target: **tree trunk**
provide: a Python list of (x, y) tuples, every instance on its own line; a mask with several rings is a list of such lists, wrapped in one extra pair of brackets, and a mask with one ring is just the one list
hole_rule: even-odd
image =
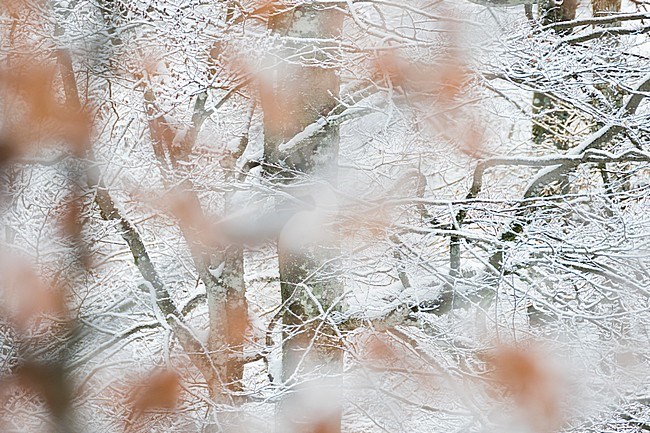
[[(339, 254), (335, 229), (325, 224), (315, 229), (321, 232), (298, 245), (279, 239), (278, 248), (282, 300), (286, 308), (283, 317), (283, 360), (282, 381), (292, 390), (278, 407), (278, 431), (283, 433), (340, 432), (340, 404), (327, 405), (337, 398), (323, 398), (328, 390), (337, 389), (342, 366), (342, 353), (335, 329), (325, 323), (323, 312), (337, 309), (342, 287), (336, 275), (336, 258)], [(327, 126), (319, 133), (307, 139), (299, 152), (284, 154), (278, 147), (331, 111), (336, 106), (340, 83), (336, 63), (315, 50), (301, 50), (302, 44), (294, 42), (281, 48), (278, 58), (287, 59), (298, 51), (310, 53), (301, 57), (302, 65), (284, 60), (277, 66), (273, 89), (262, 89), (265, 133), (265, 162), (267, 170), (283, 183), (288, 183), (298, 174), (303, 173), (335, 187), (339, 139), (339, 132), (336, 126)], [(339, 37), (344, 15), (336, 8), (314, 5), (304, 5), (274, 16), (268, 24), (276, 35), (294, 38), (310, 38), (331, 39)], [(312, 197), (306, 192), (300, 199), (317, 203), (320, 197)], [(314, 401), (316, 390), (319, 394), (318, 404), (305, 406), (305, 401)], [(291, 231), (296, 227), (293, 217), (284, 229)], [(316, 216), (319, 210), (317, 205), (315, 212), (301, 212), (302, 215)], [(326, 385), (321, 382), (323, 377), (336, 378)], [(321, 381), (315, 385), (313, 377), (320, 377)]]

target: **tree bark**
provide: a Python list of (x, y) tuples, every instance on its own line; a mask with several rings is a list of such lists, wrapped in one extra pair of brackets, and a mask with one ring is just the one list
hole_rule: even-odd
[[(342, 353), (336, 330), (326, 322), (328, 313), (337, 309), (342, 287), (336, 275), (336, 258), (339, 254), (335, 229), (326, 225), (317, 229), (323, 232), (298, 246), (280, 238), (278, 248), (282, 301), (286, 308), (283, 317), (283, 360), (282, 381), (291, 390), (278, 407), (277, 431), (284, 433), (340, 432), (341, 413), (339, 405), (328, 405), (332, 400), (322, 402), (329, 407), (305, 407), (305, 401), (313, 399), (317, 387), (321, 396), (328, 395), (327, 389), (337, 389), (342, 366)], [(285, 184), (301, 174), (306, 174), (320, 182), (336, 185), (339, 133), (337, 125), (328, 125), (319, 132), (304, 139), (299, 151), (287, 154), (280, 151), (280, 145), (287, 142), (311, 124), (324, 117), (336, 107), (340, 84), (336, 61), (331, 61), (317, 50), (303, 50), (304, 45), (298, 42), (286, 42), (277, 57), (283, 59), (276, 68), (273, 88), (262, 89), (262, 102), (264, 111), (265, 155), (266, 172)], [(295, 41), (299, 38), (333, 39), (339, 37), (343, 21), (343, 12), (331, 6), (304, 5), (272, 17), (268, 24), (276, 35), (291, 37)], [(302, 56), (300, 64), (287, 60), (298, 52), (309, 52)], [(300, 199), (317, 203), (320, 199), (307, 192)], [(292, 218), (284, 229), (292, 231)], [(325, 385), (322, 381), (323, 377), (334, 378)], [(317, 385), (314, 381), (314, 376), (322, 378)]]

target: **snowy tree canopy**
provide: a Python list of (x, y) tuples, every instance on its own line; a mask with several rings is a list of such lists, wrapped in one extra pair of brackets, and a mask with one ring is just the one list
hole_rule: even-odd
[(2, 0), (0, 16), (0, 432), (398, 433), (403, 432), (637, 432), (650, 430), (650, 6), (648, 0), (346, 0)]

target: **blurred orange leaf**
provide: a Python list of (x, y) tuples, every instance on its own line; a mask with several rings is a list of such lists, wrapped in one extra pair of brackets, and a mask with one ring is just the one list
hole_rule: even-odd
[(29, 389), (37, 393), (44, 400), (47, 407), (55, 417), (60, 418), (65, 414), (71, 402), (71, 394), (64, 370), (60, 364), (41, 364), (32, 362), (28, 362), (19, 366), (16, 371), (16, 376), (20, 384)]
[(484, 358), (491, 370), (490, 377), (515, 401), (519, 413), (535, 432), (543, 433), (555, 431), (560, 428), (563, 422), (563, 416), (561, 404), (562, 398), (562, 379), (550, 364), (549, 357), (532, 347), (510, 346), (501, 345)]
[(6, 160), (24, 155), (41, 142), (56, 143), (57, 140), (63, 140), (76, 152), (82, 152), (88, 143), (91, 126), (90, 116), (83, 111), (68, 107), (60, 100), (59, 91), (56, 87), (57, 79), (57, 70), (55, 66), (24, 60), (13, 65), (11, 69), (0, 70), (0, 80), (1, 90), (4, 95), (4, 110), (7, 115), (2, 138), (2, 160)]
[(26, 330), (32, 325), (39, 327), (46, 326), (41, 320), (44, 315), (53, 316), (57, 319), (63, 319), (67, 313), (64, 292), (56, 286), (52, 287), (40, 278), (29, 264), (21, 260), (4, 260), (2, 264), (2, 274), (0, 281), (5, 291), (5, 298), (3, 304), (4, 314), (21, 330)]
[(181, 389), (180, 382), (180, 376), (174, 371), (166, 369), (161, 369), (152, 373), (138, 386), (133, 406), (134, 410), (141, 412), (153, 409), (173, 409), (177, 404)]

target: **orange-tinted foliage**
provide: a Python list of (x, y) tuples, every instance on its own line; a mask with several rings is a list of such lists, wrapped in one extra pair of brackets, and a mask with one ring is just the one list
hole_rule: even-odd
[(231, 300), (226, 305), (228, 321), (227, 320), (226, 341), (228, 342), (232, 349), (240, 348), (245, 342), (246, 333), (250, 325), (247, 304), (243, 296), (241, 299)]
[(258, 19), (265, 20), (274, 15), (290, 7), (289, 2), (281, 0), (259, 0), (249, 2), (246, 6), (245, 16)]
[(340, 433), (340, 418), (337, 416), (332, 416), (332, 417), (316, 421), (312, 427), (308, 431), (312, 433)]
[(408, 61), (396, 50), (380, 53), (371, 65), (370, 72), (373, 77), (407, 96), (407, 101), (416, 105), (433, 130), (445, 140), (455, 144), (459, 151), (470, 157), (475, 158), (483, 156), (484, 128), (474, 119), (473, 110), (467, 100), (466, 94), (472, 78), (472, 74), (461, 50), (451, 38), (447, 46), (442, 48), (443, 54), (429, 63)]
[[(181, 189), (171, 191), (164, 196), (162, 201), (150, 204), (155, 207), (168, 212), (178, 219), (186, 237), (193, 247), (197, 248), (218, 249), (222, 248), (226, 240), (224, 235), (220, 230), (217, 223), (218, 219), (213, 215), (206, 215), (203, 210), (195, 195), (187, 193)], [(143, 198), (145, 201), (149, 199)]]
[(19, 384), (35, 393), (43, 399), (47, 407), (54, 416), (58, 418), (62, 417), (67, 410), (71, 402), (71, 393), (69, 387), (69, 383), (66, 378), (62, 366), (57, 364), (50, 365), (28, 362), (19, 366), (16, 370), (16, 376)]
[(153, 372), (138, 384), (134, 386), (131, 398), (132, 417), (151, 410), (164, 409), (168, 410), (173, 409), (177, 406), (181, 391), (181, 386), (180, 377), (177, 372), (166, 369), (160, 369)]
[[(262, 74), (255, 75), (255, 83), (258, 89), (264, 110), (265, 122), (272, 134), (281, 135), (286, 134), (286, 131), (294, 131), (300, 128), (300, 119), (293, 113), (296, 109), (293, 102), (281, 104), (277, 99), (269, 76)], [(297, 96), (297, 89), (289, 88), (285, 90), (290, 93), (284, 96), (282, 101), (295, 101)]]
[(10, 69), (0, 70), (0, 84), (4, 105), (3, 110), (6, 116), (1, 138), (0, 162), (5, 162), (28, 154), (31, 149), (40, 144), (64, 141), (75, 153), (80, 154), (88, 144), (91, 125), (89, 117), (85, 112), (69, 108), (60, 99), (61, 89), (56, 88), (57, 78), (57, 70), (55, 66), (26, 61), (14, 65)]
[(28, 263), (16, 260), (3, 260), (0, 281), (5, 295), (2, 304), (2, 312), (18, 330), (25, 331), (29, 329), (34, 331), (48, 327), (48, 322), (43, 322), (43, 316), (48, 316), (56, 320), (64, 320), (67, 314), (65, 299), (63, 291), (55, 285), (51, 286), (41, 279)]
[(400, 360), (394, 346), (389, 344), (385, 339), (387, 337), (375, 334), (374, 334), (370, 336), (366, 347), (367, 355), (370, 359), (386, 361), (392, 363), (399, 362)]
[(0, 12), (6, 12), (9, 16), (13, 18), (17, 18), (20, 14), (28, 11), (29, 1), (27, 0), (3, 0), (0, 4)]
[(548, 357), (533, 348), (514, 346), (500, 346), (492, 353), (486, 356), (486, 361), (491, 370), (490, 376), (514, 401), (521, 416), (535, 432), (543, 433), (555, 431), (561, 427), (563, 422), (562, 404), (563, 396), (561, 378), (549, 364)]
[(57, 283), (47, 282), (37, 274), (33, 267), (24, 260), (2, 257), (0, 263), (0, 285), (3, 295), (0, 301), (0, 314), (2, 321), (8, 324), (13, 330), (19, 364), (11, 370), (11, 374), (6, 381), (0, 380), (0, 391), (5, 387), (9, 390), (5, 396), (0, 395), (0, 404), (4, 404), (3, 398), (9, 395), (13, 386), (17, 386), (38, 397), (54, 417), (61, 421), (71, 404), (71, 391), (65, 373), (63, 364), (60, 360), (50, 361), (36, 361), (33, 353), (49, 349), (48, 344), (56, 345), (68, 336), (68, 332), (71, 328), (64, 292)]
[(365, 212), (357, 211), (354, 209), (341, 215), (341, 219), (339, 223), (339, 230), (338, 234), (344, 239), (357, 240), (361, 238), (367, 238), (372, 240), (383, 239), (387, 231), (393, 223), (391, 216), (391, 210), (387, 205), (379, 209), (373, 209)]
[(389, 84), (396, 88), (400, 88), (414, 96), (421, 94), (437, 97), (440, 104), (449, 104), (462, 93), (463, 87), (470, 78), (468, 68), (460, 58), (454, 57), (439, 59), (434, 64), (418, 63), (410, 62), (402, 57), (395, 51), (389, 51), (379, 55), (375, 60), (373, 72), (381, 77)]

